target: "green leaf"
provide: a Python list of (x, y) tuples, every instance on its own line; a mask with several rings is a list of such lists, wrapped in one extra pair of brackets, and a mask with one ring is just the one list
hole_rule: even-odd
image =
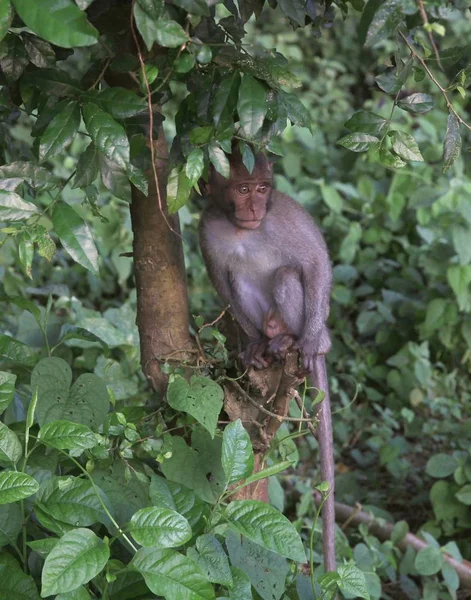
[(387, 38), (395, 32), (401, 20), (402, 14), (401, 0), (385, 0), (375, 13), (367, 32), (365, 45), (369, 47)]
[(16, 375), (11, 373), (0, 371), (0, 414), (4, 412), (8, 408), (14, 396), (15, 384), (17, 377)]
[(81, 154), (77, 164), (76, 174), (71, 188), (83, 188), (94, 182), (98, 174), (98, 154), (95, 146), (92, 141)]
[(409, 524), (405, 521), (398, 521), (394, 526), (391, 533), (391, 540), (393, 544), (397, 544), (402, 541), (409, 532)]
[(323, 199), (326, 205), (335, 213), (340, 214), (343, 208), (343, 200), (341, 196), (337, 190), (331, 186), (321, 183), (321, 191)]
[(42, 232), (37, 234), (35, 238), (35, 243), (37, 244), (37, 248), (38, 254), (50, 262), (56, 251), (56, 246), (50, 235), (45, 231)]
[(63, 201), (58, 201), (53, 208), (52, 217), (53, 227), (61, 242), (64, 248), (75, 261), (94, 273), (98, 273), (98, 254), (90, 229), (83, 219), (75, 212), (73, 208)]
[(164, 47), (174, 48), (179, 46), (190, 40), (182, 27), (176, 21), (168, 19), (160, 19), (155, 24), (155, 40), (157, 44)]
[(266, 468), (251, 475), (246, 478), (244, 483), (247, 485), (255, 482), (265, 478), (271, 477), (293, 466), (293, 461), (283, 461), (281, 462)]
[(14, 162), (6, 165), (0, 166), (0, 190), (4, 190), (11, 191), (16, 189), (19, 185), (25, 181), (34, 188), (39, 188), (44, 186), (60, 184), (60, 180), (44, 167), (39, 167), (33, 163), (25, 162)]
[(130, 155), (129, 142), (123, 127), (108, 114), (97, 105), (93, 103), (86, 103), (83, 107), (83, 115), (86, 127), (91, 136), (94, 143), (98, 150), (102, 152), (109, 159), (125, 169), (130, 160)]
[(211, 437), (214, 437), (217, 425), (218, 417), (223, 405), (224, 393), (220, 385), (208, 378), (199, 376), (192, 376), (189, 383), (185, 378), (177, 375), (170, 382), (167, 391), (167, 400), (170, 406), (176, 410), (187, 412), (191, 415), (209, 431)]
[(420, 575), (425, 576), (430, 576), (439, 572), (443, 565), (444, 561), (443, 555), (440, 549), (429, 546), (420, 550), (415, 559), (414, 565)]
[(210, 16), (209, 8), (207, 0), (173, 0), (173, 4), (182, 8), (188, 12), (188, 13), (200, 16)]
[(98, 31), (87, 21), (85, 13), (80, 10), (72, 0), (36, 0), (32, 2), (28, 0), (11, 0), (18, 14), (26, 25), (40, 37), (60, 47), (70, 48), (94, 45), (98, 39)]
[(416, 161), (424, 161), (417, 144), (417, 143), (411, 135), (400, 131), (390, 131), (387, 135), (391, 138), (393, 151), (401, 158), (405, 160)]
[(22, 446), (15, 432), (11, 430), (4, 424), (0, 421), (0, 461), (3, 463), (10, 463), (14, 466), (20, 460), (23, 454)]
[(385, 71), (385, 72), (380, 75), (376, 76), (375, 79), (376, 82), (379, 87), (388, 94), (393, 95), (397, 94), (403, 86), (404, 82), (402, 77), (398, 73), (396, 68)]
[(241, 78), (239, 71), (235, 71), (223, 77), (220, 83), (215, 90), (211, 103), (210, 112), (215, 128), (219, 131), (224, 131), (227, 127), (233, 123), (234, 116), (234, 112), (237, 106), (238, 96)]
[(162, 13), (164, 5), (164, 0), (137, 0), (134, 6), (134, 18), (138, 29), (149, 51), (150, 51), (156, 39), (156, 23), (159, 19)]
[(337, 573), (339, 577), (337, 584), (340, 590), (341, 591), (358, 598), (362, 598), (369, 600), (370, 596), (368, 590), (367, 582), (364, 574), (359, 568), (352, 564), (348, 564), (346, 565), (340, 565), (337, 570)]
[(80, 587), (70, 592), (58, 594), (55, 598), (55, 600), (90, 600), (91, 596), (85, 587), (81, 586)]
[(452, 235), (453, 245), (459, 257), (460, 264), (467, 264), (471, 263), (471, 246), (470, 242), (471, 236), (471, 230), (469, 227), (465, 227), (457, 225), (452, 226)]
[(308, 111), (295, 94), (285, 92), (282, 90), (278, 90), (278, 95), (285, 107), (287, 112), (288, 118), (293, 124), (308, 128), (311, 132), (311, 127), (312, 125), (310, 116)]
[(190, 132), (190, 140), (192, 144), (197, 145), (204, 144), (208, 143), (211, 139), (214, 133), (214, 128), (210, 126), (205, 126), (203, 127), (197, 127), (193, 128)]
[(65, 106), (52, 120), (47, 127), (45, 133), (40, 137), (39, 160), (44, 161), (53, 157), (62, 152), (67, 145), (73, 140), (77, 133), (81, 122), (80, 107), (77, 102), (72, 101)]
[(230, 165), (229, 160), (224, 151), (218, 144), (213, 142), (208, 147), (210, 161), (215, 168), (217, 172), (227, 179), (229, 178), (230, 174)]
[(33, 203), (23, 200), (17, 193), (5, 191), (0, 189), (0, 220), (4, 222), (7, 221), (11, 221), (26, 220), (34, 214), (38, 214), (39, 210)]
[(35, 479), (24, 473), (11, 471), (2, 471), (0, 474), (0, 505), (8, 504), (22, 500), (31, 496), (37, 492), (39, 488), (39, 484)]
[(131, 565), (140, 572), (150, 590), (158, 596), (162, 596), (167, 600), (213, 600), (215, 596), (214, 590), (201, 569), (196, 563), (187, 557), (171, 549), (140, 548), (132, 560)]
[(375, 136), (366, 133), (354, 132), (356, 133), (349, 134), (340, 139), (337, 143), (338, 144), (352, 151), (357, 152), (366, 152), (373, 144), (379, 143), (379, 139)]
[(78, 528), (66, 533), (58, 542), (47, 557), (45, 561), (42, 573), (42, 585), (41, 596), (45, 597), (54, 594), (69, 592), (88, 582), (101, 572), (109, 559), (110, 553), (108, 545), (89, 529)]
[(174, 71), (178, 73), (187, 73), (192, 70), (195, 65), (195, 59), (194, 55), (186, 52), (180, 55), (175, 61), (173, 67)]
[(414, 93), (398, 101), (397, 106), (406, 111), (415, 114), (423, 114), (431, 110), (434, 106), (434, 102), (433, 98), (429, 95), (424, 93)]
[(14, 15), (10, 0), (0, 0), (0, 42), (4, 38), (11, 24)]
[(361, 132), (374, 135), (380, 134), (388, 123), (386, 119), (374, 113), (363, 111), (358, 111), (352, 115), (352, 117), (343, 125), (352, 132)]
[[(13, 503), (0, 506), (0, 547), (7, 546), (13, 546), (16, 544), (18, 535), (22, 528), (23, 520), (21, 508), (19, 503)], [(2, 586), (2, 591), (4, 591), (3, 584)]]
[(47, 68), (25, 73), (23, 78), (25, 82), (38, 88), (42, 91), (49, 95), (56, 96), (76, 96), (83, 91), (78, 81), (74, 79), (64, 71), (57, 69)]
[(168, 178), (167, 187), (167, 203), (169, 214), (173, 214), (178, 211), (181, 207), (185, 205), (188, 200), (192, 187), (192, 182), (188, 177), (185, 170), (182, 166), (178, 166), (173, 168)]
[(3, 599), (8, 600), (14, 599), (21, 600), (40, 600), (40, 599), (36, 585), (32, 577), (26, 574), (21, 570), (5, 565), (0, 565), (0, 579), (2, 582), (2, 587), (1, 591)]
[(267, 104), (266, 100), (267, 90), (264, 84), (250, 75), (245, 74), (239, 89), (237, 108), (241, 126), (244, 133), (248, 138), (253, 138), (261, 128), (267, 111)]
[(254, 455), (249, 435), (243, 426), (240, 419), (228, 425), (224, 430), (223, 436), (222, 457), (222, 464), (226, 477), (227, 484), (239, 481), (251, 475), (254, 467)]
[(28, 231), (26, 231), (18, 236), (18, 255), (20, 263), (24, 271), (29, 278), (32, 278), (32, 263), (34, 255), (34, 243)]
[(185, 167), (185, 172), (188, 179), (192, 187), (196, 183), (203, 174), (204, 166), (204, 154), (203, 150), (199, 148), (195, 148), (189, 153)]
[(39, 396), (37, 410), (37, 418), (41, 427), (47, 423), (62, 419), (86, 425), (95, 429), (104, 422), (109, 408), (109, 402), (107, 388), (101, 379), (95, 375), (86, 373), (79, 376), (69, 391), (72, 378), (71, 370), (68, 364), (60, 358), (53, 357), (42, 359), (34, 368), (31, 378), (31, 385), (34, 390), (37, 386)]
[(284, 515), (268, 504), (254, 500), (239, 500), (231, 503), (225, 510), (225, 515), (230, 529), (245, 536), (252, 541), (268, 550), (287, 558), (300, 562), (305, 562), (306, 558), (302, 542), (299, 535), (294, 526)]
[(27, 542), (28, 547), (39, 554), (43, 558), (45, 559), (47, 555), (48, 555), (58, 542), (58, 538), (48, 537), (43, 539)]
[(456, 498), (461, 502), (466, 505), (471, 505), (471, 484), (467, 484), (461, 488), (456, 494)]
[(134, 92), (117, 86), (113, 86), (99, 92), (96, 97), (95, 101), (108, 113), (117, 119), (125, 119), (139, 114), (147, 110), (147, 100), (139, 96)]
[(181, 546), (190, 540), (192, 536), (192, 530), (186, 518), (171, 509), (163, 507), (148, 507), (140, 510), (135, 513), (131, 520), (129, 529), (137, 543), (143, 546), (154, 546), (162, 548), (169, 548)]
[(471, 312), (471, 295), (469, 287), (471, 282), (471, 265), (452, 265), (447, 270), (447, 279), (457, 298), (459, 309), (466, 312)]
[(36, 353), (27, 345), (9, 336), (0, 334), (0, 356), (1, 356), (10, 360), (14, 363), (27, 366), (33, 366), (36, 362)]
[(228, 558), (221, 544), (213, 534), (206, 534), (198, 537), (196, 541), (197, 552), (192, 552), (191, 556), (200, 566), (207, 575), (209, 581), (213, 583), (218, 583), (227, 587), (232, 588), (233, 581), (231, 571), (229, 564)]
[(39, 68), (45, 68), (53, 66), (55, 64), (56, 58), (55, 53), (50, 44), (34, 35), (30, 35), (24, 32), (22, 37), (23, 37), (25, 48), (30, 58), (32, 64)]
[(387, 168), (398, 169), (403, 167), (407, 164), (400, 157), (394, 154), (384, 146), (381, 146), (379, 149), (378, 158), (381, 164)]
[(430, 476), (436, 478), (444, 478), (449, 476), (453, 474), (455, 470), (458, 466), (457, 460), (452, 456), (441, 453), (431, 456), (426, 465), (426, 473)]
[(301, 0), (278, 0), (278, 4), (284, 14), (288, 17), (293, 21), (302, 27), (305, 25), (306, 12), (305, 11), (305, 3)]
[(39, 430), (38, 438), (41, 442), (51, 447), (63, 450), (74, 450), (74, 454), (80, 453), (86, 449), (92, 448), (97, 445), (97, 439), (91, 430), (85, 425), (62, 420), (57, 420), (46, 424)]
[(453, 164), (460, 154), (462, 142), (460, 131), (460, 124), (456, 116), (452, 113), (450, 113), (447, 122), (447, 128), (443, 148), (443, 158), (444, 164), (442, 172), (446, 172)]
[(242, 141), (239, 141), (239, 148), (242, 156), (242, 160), (244, 165), (250, 174), (252, 173), (255, 165), (255, 158), (253, 153), (249, 145)]
[(123, 167), (110, 160), (102, 153), (98, 151), (98, 162), (102, 181), (105, 187), (116, 197), (129, 202), (131, 199), (131, 191), (128, 178), (127, 167)]

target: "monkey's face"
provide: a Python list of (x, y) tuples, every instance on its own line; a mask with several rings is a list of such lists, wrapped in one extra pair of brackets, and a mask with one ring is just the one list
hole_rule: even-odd
[(231, 181), (225, 190), (224, 199), (229, 220), (242, 229), (254, 229), (258, 228), (266, 214), (272, 190), (271, 181), (262, 179), (249, 179), (245, 181)]

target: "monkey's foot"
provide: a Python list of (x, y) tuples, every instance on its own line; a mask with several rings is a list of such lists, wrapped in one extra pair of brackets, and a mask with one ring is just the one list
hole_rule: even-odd
[(257, 369), (263, 369), (269, 367), (272, 362), (272, 358), (265, 355), (267, 348), (267, 342), (264, 340), (250, 343), (244, 351), (238, 356), (246, 367), (252, 366)]
[(284, 359), (288, 350), (294, 345), (295, 339), (293, 335), (287, 334), (278, 334), (269, 341), (267, 351), (268, 354), (280, 359)]

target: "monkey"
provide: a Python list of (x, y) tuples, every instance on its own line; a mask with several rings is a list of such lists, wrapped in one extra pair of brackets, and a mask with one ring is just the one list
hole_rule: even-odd
[(199, 236), (203, 258), (210, 278), (219, 295), (230, 307), (230, 311), (248, 338), (248, 343), (241, 356), (244, 365), (260, 369), (266, 368), (276, 359), (283, 359), (289, 349), (298, 349), (300, 357), (300, 374), (309, 374), (314, 386), (326, 392), (320, 409), (319, 438), (322, 477), (329, 482), (330, 493), (323, 508), (323, 541), (326, 572), (335, 570), (334, 470), (332, 432), (325, 357), (331, 346), (330, 337), (326, 323), (329, 314), (332, 273), (327, 247), (320, 230), (308, 212), (292, 198), (273, 189), (273, 166), (264, 153), (257, 153), (251, 174), (244, 165), (240, 154), (234, 146), (230, 158), (230, 175), (228, 180), (211, 167), (207, 184), (203, 183), (202, 188), (209, 202), (200, 219)]

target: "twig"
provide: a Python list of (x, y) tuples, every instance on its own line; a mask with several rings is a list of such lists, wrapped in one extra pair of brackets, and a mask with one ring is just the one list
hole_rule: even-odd
[(438, 66), (442, 71), (444, 70), (441, 61), (438, 49), (437, 47), (431, 30), (427, 29), (430, 25), (423, 1), (424, 0), (417, 0), (420, 13), (426, 29), (428, 33), (429, 39), (434, 51)]
[(198, 331), (199, 332), (206, 328), (211, 327), (217, 323), (224, 315), (228, 309), (230, 305), (226, 305), (222, 312), (218, 315), (216, 319), (209, 323), (206, 323), (201, 326)]
[(149, 140), (151, 156), (152, 168), (158, 202), (159, 210), (163, 217), (168, 228), (179, 237), (182, 237), (170, 224), (164, 211), (160, 190), (159, 181), (157, 172), (153, 133), (153, 117), (152, 96), (148, 79), (145, 70), (145, 64), (136, 33), (134, 25), (134, 8), (136, 0), (133, 0), (132, 3), (130, 17), (130, 26), (132, 35), (136, 48), (141, 70), (143, 80), (145, 84), (149, 115)]
[(424, 59), (419, 55), (416, 52), (404, 34), (399, 30), (399, 34), (403, 39), (409, 48), (411, 55), (419, 61), (428, 75), (432, 82), (437, 86), (445, 100), (448, 108), (450, 112), (452, 112), (459, 122), (471, 132), (471, 126), (463, 120), (461, 116), (457, 112), (454, 107), (452, 103), (449, 99), (446, 91), (437, 80), (427, 65)]
[(234, 380), (233, 383), (248, 402), (258, 409), (263, 413), (275, 419), (280, 422), (286, 421), (299, 423), (300, 422), (312, 423), (312, 418), (299, 418), (284, 416), (280, 415), (268, 410), (251, 398), (249, 394)]
[(104, 63), (104, 65), (100, 72), (98, 76), (93, 83), (88, 89), (88, 90), (92, 90), (100, 81), (104, 75), (112, 59), (111, 58), (107, 58)]
[[(305, 417), (309, 417), (308, 413), (303, 404), (303, 400), (302, 399), (297, 391), (295, 391), (294, 396), (294, 397), (299, 408), (304, 416)], [(310, 419), (307, 425), (308, 428), (314, 437), (317, 439), (317, 433), (315, 428), (312, 422), (312, 419)]]

